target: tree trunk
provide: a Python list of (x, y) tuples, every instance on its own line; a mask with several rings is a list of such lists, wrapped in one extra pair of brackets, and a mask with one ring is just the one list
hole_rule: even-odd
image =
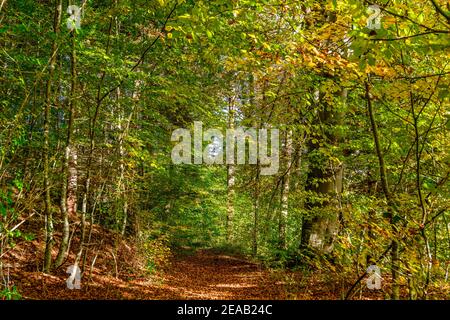
[[(227, 164), (227, 206), (226, 229), (226, 242), (232, 242), (233, 238), (233, 228), (234, 206), (234, 201), (235, 189), (234, 191), (235, 183), (235, 166), (232, 164)], [(228, 115), (228, 129), (234, 129), (234, 111), (235, 107), (234, 105), (236, 97), (235, 95), (229, 98)]]
[(58, 47), (57, 41), (57, 36), (60, 30), (60, 26), (62, 7), (62, 1), (55, 1), (54, 14), (54, 21), (53, 26), (55, 34), (55, 40), (53, 41), (49, 68), (49, 77), (46, 86), (46, 92), (44, 122), (44, 132), (43, 159), (44, 165), (43, 171), (45, 198), (45, 244), (44, 262), (43, 271), (47, 273), (50, 272), (52, 263), (52, 251), (54, 239), (53, 238), (53, 218), (52, 214), (49, 175), (49, 159), (50, 145), (49, 138), (50, 124), (51, 108), (52, 80), (56, 63)]
[(288, 130), (286, 133), (284, 153), (285, 153), (285, 161), (286, 165), (284, 173), (282, 186), (281, 189), (281, 207), (279, 221), (279, 249), (284, 250), (287, 248), (286, 239), (286, 225), (288, 217), (288, 208), (289, 188), (292, 163), (292, 153), (293, 149), (292, 142), (292, 131)]
[(253, 220), (252, 241), (252, 252), (253, 256), (257, 256), (258, 246), (258, 229), (259, 207), (259, 199), (260, 169), (259, 160), (258, 158), (258, 163), (256, 167), (255, 187), (254, 198), (254, 215)]
[(389, 217), (392, 229), (394, 239), (392, 241), (391, 258), (392, 266), (391, 264), (392, 284), (392, 299), (399, 300), (399, 261), (398, 234), (394, 219), (395, 205), (389, 189), (384, 159), (379, 140), (378, 130), (376, 124), (372, 106), (372, 100), (371, 100), (369, 83), (365, 82), (366, 92), (366, 97), (371, 128), (374, 140), (375, 148), (379, 163), (381, 185), (389, 208)]
[[(76, 43), (76, 31), (72, 31), (71, 34), (71, 88), (70, 115), (68, 133), (68, 152), (69, 154), (67, 192), (67, 212), (68, 216), (75, 216), (77, 211), (77, 195), (78, 183), (77, 160), (77, 152), (75, 144), (73, 143), (74, 121), (77, 110), (78, 101), (77, 64), (77, 60), (75, 47)], [(85, 233), (85, 217), (87, 201), (87, 197), (89, 190), (89, 172), (87, 172), (86, 182), (82, 202), (80, 247), (79, 248), (74, 265), (78, 266), (81, 259), (81, 255), (84, 243)]]
[(75, 52), (72, 50), (71, 58), (72, 62), (71, 69), (71, 88), (69, 108), (69, 114), (66, 145), (63, 166), (63, 177), (60, 206), (63, 222), (63, 231), (62, 238), (57, 258), (54, 264), (58, 267), (62, 264), (68, 252), (68, 247), (70, 235), (69, 217), (75, 217), (77, 208), (77, 176), (77, 152), (73, 143), (74, 122), (76, 111), (77, 100), (76, 93), (76, 61)]
[[(311, 249), (319, 253), (328, 253), (332, 251), (335, 237), (338, 231), (338, 206), (336, 205), (342, 192), (343, 168), (342, 163), (338, 163), (330, 158), (329, 154), (322, 154), (320, 145), (324, 143), (334, 145), (338, 143), (339, 138), (333, 131), (332, 127), (340, 122), (341, 116), (325, 103), (319, 103), (320, 96), (315, 100), (321, 108), (318, 115), (319, 123), (323, 124), (323, 131), (321, 135), (315, 139), (311, 139), (309, 143), (309, 169), (307, 181), (306, 190), (312, 192), (307, 202), (306, 206), (312, 216), (304, 218), (302, 229), (301, 246), (302, 249)], [(345, 103), (347, 94), (347, 90), (342, 90), (341, 97)]]
[(118, 131), (120, 132), (119, 141), (119, 160), (120, 164), (119, 167), (120, 173), (118, 185), (120, 196), (122, 208), (122, 220), (120, 230), (121, 228), (121, 234), (125, 236), (126, 226), (127, 224), (128, 206), (126, 191), (125, 170), (125, 153), (123, 145), (123, 141), (126, 136), (127, 128), (123, 128), (122, 122), (124, 121), (124, 116), (120, 108), (120, 99), (121, 95), (120, 88), (117, 88), (116, 91), (117, 104), (119, 117), (118, 126)]
[(69, 217), (76, 215), (77, 207), (77, 158), (77, 151), (73, 141), (74, 125), (77, 109), (78, 100), (77, 93), (77, 79), (76, 62), (77, 64), (75, 49), (75, 34), (73, 31), (71, 35), (72, 39), (71, 66), (71, 92), (69, 116), (69, 122), (67, 138), (67, 145), (66, 154), (68, 157), (68, 168), (67, 209)]

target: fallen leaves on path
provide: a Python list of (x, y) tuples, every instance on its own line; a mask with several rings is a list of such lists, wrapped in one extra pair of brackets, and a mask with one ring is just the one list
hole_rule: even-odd
[(174, 259), (172, 266), (166, 277), (165, 285), (167, 289), (177, 293), (180, 299), (284, 299), (286, 298), (283, 286), (270, 276), (269, 272), (255, 264), (244, 259), (214, 252), (213, 250), (201, 250), (192, 255), (184, 256), (180, 256)]
[(66, 279), (68, 275), (60, 271), (53, 275), (46, 275), (41, 272), (18, 270), (11, 276), (24, 298), (29, 299), (168, 299), (285, 299), (286, 295), (282, 283), (272, 278), (269, 271), (245, 259), (217, 253), (212, 250), (199, 250), (192, 254), (180, 254), (175, 256), (162, 274), (149, 277), (140, 277), (134, 278), (121, 276), (117, 278), (111, 273), (102, 275), (96, 270), (90, 279), (86, 276), (82, 281), (82, 286), (80, 290), (69, 290), (66, 286)]

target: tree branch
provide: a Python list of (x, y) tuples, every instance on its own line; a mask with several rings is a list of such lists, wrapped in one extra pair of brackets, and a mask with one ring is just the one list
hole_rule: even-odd
[(430, 0), (438, 13), (447, 19), (447, 23), (448, 21), (450, 24), (450, 15), (445, 12), (436, 2), (435, 0)]

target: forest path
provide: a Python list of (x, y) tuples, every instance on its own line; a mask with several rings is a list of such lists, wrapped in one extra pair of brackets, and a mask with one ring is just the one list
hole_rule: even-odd
[(233, 256), (210, 249), (197, 250), (195, 253), (183, 253), (176, 255), (173, 259), (170, 267), (165, 275), (164, 288), (173, 292), (173, 299), (286, 299), (283, 283), (272, 277), (269, 271), (243, 258)]
[[(65, 266), (57, 270), (51, 275), (40, 272), (34, 264), (30, 263), (16, 269), (11, 270), (11, 282), (17, 286), (24, 299), (131, 299), (158, 300), (211, 299), (251, 299), (260, 300), (293, 298), (286, 293), (289, 286), (286, 282), (287, 271), (278, 272), (261, 267), (257, 264), (241, 256), (231, 255), (212, 249), (182, 249), (175, 250), (169, 264), (161, 271), (149, 277), (135, 274), (130, 266), (126, 256), (117, 259), (118, 265), (115, 265), (114, 259), (105, 254), (97, 262), (90, 278), (90, 271), (82, 278), (80, 290), (69, 290), (65, 284), (68, 277)], [(117, 267), (119, 271), (116, 277)]]

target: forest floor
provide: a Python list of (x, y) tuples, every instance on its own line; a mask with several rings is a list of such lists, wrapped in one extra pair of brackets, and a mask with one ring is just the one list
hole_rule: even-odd
[[(44, 245), (42, 239), (19, 242), (14, 249), (9, 252), (3, 260), (4, 272), (10, 287), (15, 286), (23, 299), (225, 299), (296, 299), (333, 298), (329, 294), (320, 296), (310, 295), (305, 290), (302, 295), (288, 293), (297, 290), (291, 286), (298, 283), (295, 272), (268, 269), (240, 255), (223, 253), (223, 251), (210, 249), (177, 248), (164, 268), (152, 274), (143, 271), (143, 263), (136, 258), (139, 255), (131, 242), (122, 239), (118, 240), (117, 236), (100, 228), (95, 228), (92, 237), (92, 248), (89, 249), (85, 266), (85, 272), (81, 281), (81, 289), (68, 289), (66, 283), (69, 274), (65, 272), (75, 258), (72, 253), (65, 263), (50, 274), (46, 274), (41, 271)], [(72, 245), (76, 248), (78, 244), (74, 241)], [(311, 283), (312, 289), (318, 286)], [(56, 250), (52, 255), (56, 256)]]
[[(342, 284), (332, 276), (314, 272), (291, 271), (284, 269), (270, 269), (241, 255), (225, 253), (222, 249), (196, 249), (187, 247), (175, 248), (170, 258), (163, 268), (151, 274), (145, 271), (145, 264), (136, 248), (136, 244), (96, 226), (93, 231), (91, 245), (88, 250), (85, 272), (81, 281), (81, 289), (67, 289), (66, 280), (69, 275), (66, 271), (75, 258), (72, 253), (61, 267), (53, 271), (51, 275), (41, 272), (44, 244), (42, 239), (17, 243), (16, 247), (7, 254), (3, 261), (5, 275), (10, 287), (15, 286), (23, 299), (148, 299), (152, 300), (193, 299), (254, 299), (258, 300), (275, 299), (301, 299), (305, 300), (332, 299), (341, 299), (349, 282)], [(370, 291), (362, 290), (355, 299), (385, 299), (385, 290)], [(74, 249), (79, 247), (75, 239), (72, 245)]]
[(163, 272), (149, 276), (137, 276), (131, 273), (127, 274), (122, 271), (117, 277), (111, 271), (101, 276), (101, 264), (92, 272), (92, 276), (86, 274), (82, 281), (80, 290), (69, 290), (66, 286), (66, 280), (69, 274), (64, 273), (65, 270), (57, 270), (54, 275), (49, 275), (36, 271), (27, 271), (20, 268), (16, 270), (10, 268), (11, 278), (24, 299), (287, 299), (284, 283), (273, 272), (243, 258), (224, 254), (211, 249), (204, 249), (193, 252), (189, 251), (179, 253), (174, 255)]
[[(302, 273), (286, 270), (266, 268), (241, 256), (227, 254), (215, 249), (201, 249), (195, 250), (189, 249), (175, 253), (162, 271), (152, 275), (137, 274), (130, 269), (129, 262), (123, 256), (117, 259), (117, 267), (112, 257), (108, 260), (99, 259), (92, 271), (87, 270), (81, 282), (81, 289), (69, 290), (66, 285), (66, 280), (70, 274), (64, 273), (68, 265), (55, 271), (51, 276), (38, 271), (29, 264), (22, 268), (10, 269), (12, 283), (17, 286), (18, 290), (24, 299), (147, 299), (155, 300), (192, 299), (223, 299), (228, 300), (253, 299), (257, 300), (280, 299), (340, 299), (339, 291), (335, 284), (329, 281), (324, 281), (322, 276), (311, 274), (305, 277)], [(381, 295), (371, 295), (370, 299), (381, 299)]]

